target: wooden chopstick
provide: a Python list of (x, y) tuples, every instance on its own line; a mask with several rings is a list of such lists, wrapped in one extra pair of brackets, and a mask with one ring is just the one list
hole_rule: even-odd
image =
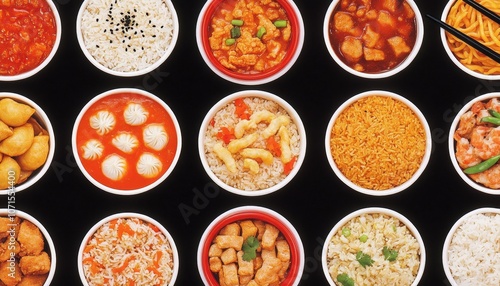
[(479, 42), (463, 33), (453, 27), (442, 21), (428, 14), (427, 13), (427, 17), (435, 22), (442, 28), (451, 34), (455, 36), (469, 45), (492, 59), (498, 63), (500, 63), (500, 55), (496, 52), (488, 47), (485, 46)]
[(497, 23), (500, 24), (500, 16), (495, 13), (482, 5), (473, 0), (463, 0), (463, 2), (464, 2), (480, 12), (484, 15), (486, 16)]

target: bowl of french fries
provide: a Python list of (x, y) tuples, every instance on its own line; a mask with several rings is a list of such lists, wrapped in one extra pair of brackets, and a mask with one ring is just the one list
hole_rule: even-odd
[(288, 220), (275, 211), (260, 206), (244, 206), (228, 210), (212, 221), (203, 234), (198, 247), (197, 262), (200, 276), (205, 285), (298, 285), (303, 272), (305, 259), (303, 246), (299, 234)]

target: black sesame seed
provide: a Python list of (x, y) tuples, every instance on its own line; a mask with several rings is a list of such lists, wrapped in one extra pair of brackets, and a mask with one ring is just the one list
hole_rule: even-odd
[(152, 35), (153, 38), (156, 38), (156, 35)]
[(96, 48), (100, 48), (99, 45), (96, 45)]
[(99, 22), (99, 18), (96, 18), (96, 22)]

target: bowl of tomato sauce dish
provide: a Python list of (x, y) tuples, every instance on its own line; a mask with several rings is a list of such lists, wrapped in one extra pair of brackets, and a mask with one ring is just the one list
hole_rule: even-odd
[(324, 40), (328, 51), (333, 59), (339, 66), (353, 75), (365, 78), (374, 79), (390, 77), (404, 70), (414, 59), (418, 53), (423, 42), (424, 28), (421, 13), (413, 0), (374, 0), (364, 1), (360, 0), (348, 1), (333, 0), (328, 8), (324, 19), (323, 28)]
[(76, 119), (72, 134), (72, 146), (76, 162), (82, 172), (89, 181), (102, 190), (119, 195), (134, 195), (153, 189), (165, 180), (173, 170), (180, 156), (182, 139), (179, 125), (173, 112), (167, 104), (155, 95), (139, 89), (129, 88), (119, 88), (99, 94), (86, 104)]
[(61, 21), (55, 4), (50, 0), (25, 1), (3, 0), (0, 3), (0, 25), (1, 29), (0, 40), (0, 81), (12, 81), (24, 79), (34, 75), (44, 68), (53, 58), (58, 48), (61, 37)]
[(197, 23), (197, 44), (202, 57), (210, 69), (219, 76), (229, 81), (240, 84), (253, 85), (268, 83), (284, 75), (293, 65), (301, 52), (304, 40), (304, 24), (299, 10), (293, 1), (283, 0), (260, 1), (254, 0), (208, 0), (202, 9), (199, 15)]

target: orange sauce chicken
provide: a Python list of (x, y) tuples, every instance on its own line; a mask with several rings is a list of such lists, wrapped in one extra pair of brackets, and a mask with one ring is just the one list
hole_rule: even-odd
[(416, 41), (416, 26), (415, 13), (409, 4), (403, 0), (341, 0), (332, 14), (330, 21), (330, 43), (341, 60), (347, 65), (357, 71), (369, 73), (380, 73), (391, 69), (397, 66), (409, 55)]

